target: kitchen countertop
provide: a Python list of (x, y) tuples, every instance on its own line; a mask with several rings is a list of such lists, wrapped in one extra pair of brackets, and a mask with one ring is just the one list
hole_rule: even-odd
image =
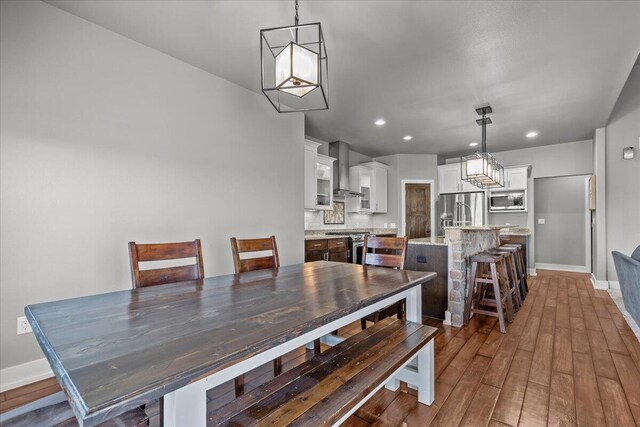
[(417, 238), (408, 240), (408, 244), (423, 245), (446, 246), (449, 244), (446, 242), (444, 237), (437, 237), (433, 236), (435, 237), (431, 237)]
[(312, 240), (335, 239), (344, 238), (349, 236), (345, 235), (341, 235), (325, 234), (330, 232), (353, 233), (351, 234), (363, 233), (367, 233), (375, 235), (397, 235), (397, 229), (383, 229), (385, 228), (380, 229), (376, 228), (370, 229), (360, 229), (357, 228), (353, 229), (337, 229), (315, 230), (305, 230), (305, 240)]
[(532, 235), (532, 231), (528, 228), (522, 227), (511, 227), (509, 228), (501, 229), (500, 234), (504, 236), (530, 236)]

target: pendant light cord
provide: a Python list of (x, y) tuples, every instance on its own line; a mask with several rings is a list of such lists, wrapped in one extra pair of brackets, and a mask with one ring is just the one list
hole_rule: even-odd
[(485, 153), (487, 152), (486, 147), (486, 112), (483, 111), (482, 120), (482, 152)]
[(295, 31), (295, 42), (298, 43), (298, 28), (297, 28), (299, 24), (299, 16), (298, 12), (299, 8), (298, 0), (295, 0), (295, 18), (294, 20), (296, 28)]

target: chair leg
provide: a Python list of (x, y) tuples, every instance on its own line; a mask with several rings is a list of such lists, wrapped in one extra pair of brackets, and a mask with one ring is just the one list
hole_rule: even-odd
[(494, 295), (496, 302), (496, 307), (499, 325), (500, 333), (506, 333), (506, 327), (501, 298), (502, 298), (500, 289), (500, 285), (497, 271), (495, 263), (490, 264), (493, 285)]
[(282, 372), (282, 357), (279, 357), (273, 360), (274, 376), (275, 377), (281, 374)]
[(361, 325), (361, 329), (364, 330), (367, 328), (367, 324), (365, 319), (360, 319)]
[(235, 394), (236, 398), (244, 394), (244, 374), (240, 376), (235, 378)]
[(321, 344), (320, 339), (316, 339), (315, 341), (314, 339), (314, 355), (317, 355), (321, 353)]

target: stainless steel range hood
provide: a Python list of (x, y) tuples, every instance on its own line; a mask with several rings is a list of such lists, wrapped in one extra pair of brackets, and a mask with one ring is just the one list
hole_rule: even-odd
[(337, 141), (329, 143), (329, 156), (337, 159), (337, 163), (333, 170), (333, 193), (335, 196), (348, 197), (356, 197), (363, 196), (363, 194), (350, 189), (349, 180), (349, 155), (350, 147), (348, 143), (341, 141)]

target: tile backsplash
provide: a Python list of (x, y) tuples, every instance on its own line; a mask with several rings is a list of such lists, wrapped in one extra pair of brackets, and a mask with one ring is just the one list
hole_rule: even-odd
[(323, 211), (304, 211), (305, 226), (305, 230), (341, 229), (366, 228), (373, 228), (373, 215), (350, 213), (345, 213), (345, 224), (323, 224)]

